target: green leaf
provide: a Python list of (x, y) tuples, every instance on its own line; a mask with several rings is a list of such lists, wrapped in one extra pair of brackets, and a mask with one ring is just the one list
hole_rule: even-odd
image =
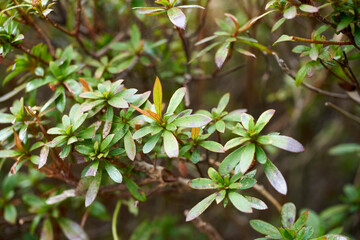
[(185, 95), (186, 91), (186, 88), (184, 87), (179, 89), (178, 89), (172, 96), (169, 102), (168, 108), (167, 109), (166, 114), (170, 114), (175, 112), (176, 109), (183, 99)]
[(237, 146), (242, 144), (250, 140), (250, 138), (238, 137), (236, 138), (234, 138), (230, 140), (226, 143), (224, 147), (225, 151), (226, 151)]
[(222, 201), (223, 201), (226, 195), (226, 190), (224, 189), (222, 190), (218, 192), (217, 191), (216, 199), (216, 203), (218, 204)]
[(197, 179), (193, 179), (188, 183), (191, 188), (198, 189), (215, 189), (223, 187), (219, 184), (219, 183), (212, 180), (213, 179), (203, 178), (195, 178)]
[(240, 194), (235, 191), (229, 191), (228, 196), (233, 205), (240, 211), (243, 212), (247, 213), (251, 213), (252, 211), (252, 209), (250, 203), (244, 196)]
[(215, 55), (215, 62), (219, 70), (220, 69), (221, 69), (226, 60), (228, 56), (231, 44), (232, 43), (227, 42), (223, 44), (222, 44), (218, 50), (217, 51)]
[(98, 92), (84, 92), (79, 95), (79, 96), (83, 98), (92, 99), (101, 99), (103, 97), (102, 94), (101, 94)]
[(216, 113), (219, 114), (223, 112), (228, 104), (229, 103), (230, 95), (231, 94), (227, 93), (223, 95), (219, 101), (219, 102), (216, 109)]
[(276, 147), (292, 152), (302, 152), (305, 150), (301, 143), (300, 143), (296, 140), (292, 138), (287, 136), (277, 135), (266, 135), (270, 138), (271, 142), (270, 144)]
[(208, 150), (213, 152), (224, 153), (225, 151), (222, 145), (219, 143), (212, 141), (203, 141), (199, 143), (199, 145)]
[(249, 128), (253, 125), (254, 121), (254, 118), (250, 115), (246, 113), (242, 113), (241, 116), (241, 123), (245, 129), (249, 131), (252, 130)]
[(16, 117), (10, 114), (2, 113), (0, 111), (0, 123), (12, 123), (16, 118)]
[(42, 227), (40, 236), (40, 240), (53, 240), (54, 237), (52, 224), (50, 219), (48, 218), (45, 220), (44, 221)]
[(128, 189), (133, 196), (140, 201), (146, 201), (146, 197), (145, 193), (135, 182), (128, 178), (124, 178), (125, 183)]
[(136, 10), (136, 13), (141, 14), (145, 14), (150, 15), (156, 13), (164, 13), (166, 10), (162, 8), (156, 7), (136, 7), (132, 9)]
[(15, 224), (16, 222), (17, 215), (17, 211), (14, 205), (10, 204), (6, 204), (4, 208), (4, 219), (8, 222), (12, 224)]
[(194, 164), (198, 163), (201, 159), (201, 156), (199, 151), (197, 151), (199, 150), (195, 148), (193, 151), (193, 152), (190, 159), (191, 159), (191, 160)]
[[(354, 35), (354, 39), (357, 46), (360, 47), (360, 28), (359, 26), (355, 26)], [(0, 101), (1, 103), (1, 99)]]
[(87, 240), (89, 239), (87, 235), (81, 226), (77, 223), (73, 221), (66, 218), (61, 217), (56, 219), (62, 231), (66, 237), (70, 240)]
[(206, 9), (204, 7), (197, 5), (182, 5), (177, 7), (182, 8), (195, 8)]
[(296, 218), (296, 208), (294, 204), (292, 203), (287, 203), (283, 205), (281, 209), (281, 221), (283, 226), (289, 229), (292, 229)]
[(191, 221), (196, 218), (204, 212), (211, 204), (215, 199), (217, 197), (217, 193), (214, 193), (212, 194), (201, 201), (192, 208), (189, 212), (186, 217), (186, 222)]
[(66, 131), (61, 128), (56, 127), (48, 129), (47, 133), (53, 135), (61, 135), (66, 134)]
[(122, 179), (122, 175), (120, 171), (113, 165), (109, 162), (105, 160), (104, 162), (105, 168), (108, 174), (113, 181), (117, 183), (121, 183), (123, 178)]
[(248, 189), (252, 187), (253, 187), (253, 186), (256, 182), (256, 180), (254, 178), (250, 177), (249, 177), (245, 175), (239, 182), (241, 184), (239, 188), (237, 189)]
[(344, 29), (345, 28), (353, 21), (354, 17), (353, 15), (340, 15), (341, 17), (341, 19), (337, 26), (336, 31), (338, 32)]
[(158, 77), (157, 77), (155, 81), (155, 83), (153, 89), (153, 100), (156, 112), (160, 119), (162, 118), (162, 86), (160, 81)]
[(230, 154), (222, 161), (219, 167), (219, 173), (223, 176), (229, 173), (239, 162), (239, 161), (244, 149), (244, 147), (241, 147)]
[(20, 151), (10, 150), (0, 150), (0, 158), (7, 158), (16, 157), (22, 154)]
[(282, 239), (287, 240), (293, 240), (295, 236), (295, 232), (292, 230), (291, 230), (284, 228), (280, 228), (278, 229), (282, 237)]
[(292, 19), (296, 17), (296, 12), (297, 14), (296, 7), (297, 6), (292, 6), (288, 8), (284, 11), (283, 17), (284, 15), (284, 18), (288, 19)]
[(123, 98), (124, 97), (114, 95), (112, 98), (107, 101), (110, 105), (116, 108), (128, 108), (129, 106), (128, 102)]
[(102, 152), (108, 147), (115, 135), (116, 134), (110, 134), (101, 142), (100, 147), (100, 151)]
[(113, 119), (114, 114), (113, 109), (111, 106), (108, 106), (105, 114), (105, 121), (103, 129), (102, 137), (105, 138), (110, 133), (112, 125)]
[(250, 222), (249, 222), (252, 228), (258, 232), (259, 232), (265, 235), (277, 235), (279, 236), (280, 234), (277, 228), (270, 224), (261, 220), (250, 220)]
[(178, 157), (179, 153), (179, 148), (177, 140), (173, 134), (172, 132), (165, 130), (163, 133), (164, 142), (163, 140), (164, 148), (166, 153), (169, 158), (173, 158)]
[(154, 135), (160, 132), (164, 128), (157, 126), (147, 126), (142, 128), (141, 128), (134, 133), (133, 136), (134, 139), (138, 139), (143, 137), (151, 133), (153, 135)]
[(276, 167), (270, 160), (267, 160), (265, 164), (263, 164), (264, 171), (267, 178), (272, 186), (280, 193), (284, 195), (286, 195), (287, 191), (287, 187), (286, 182), (284, 178), (281, 173)]
[(315, 46), (311, 48), (309, 52), (309, 56), (312, 61), (316, 61), (319, 56), (319, 52), (317, 47)]
[(296, 86), (300, 86), (303, 81), (307, 75), (308, 72), (311, 67), (308, 62), (307, 64), (303, 65), (298, 71), (296, 75), (295, 80)]
[(309, 211), (306, 211), (302, 213), (297, 220), (293, 226), (293, 228), (295, 231), (299, 231), (305, 224), (307, 221), (309, 215)]
[(226, 128), (225, 122), (222, 120), (218, 120), (217, 122), (216, 120), (215, 126), (217, 131), (223, 133), (225, 132), (225, 128)]
[(330, 156), (331, 155), (335, 155), (335, 156), (339, 155), (352, 154), (359, 154), (360, 152), (360, 145), (358, 144), (352, 143), (348, 143), (346, 144), (341, 144), (331, 148), (329, 151)]
[(277, 43), (287, 41), (293, 41), (293, 37), (291, 36), (286, 35), (282, 35), (279, 39), (278, 37), (278, 40), (273, 43), (273, 45), (274, 47)]
[(171, 22), (177, 27), (185, 30), (186, 24), (186, 17), (184, 13), (177, 7), (171, 7), (167, 12), (167, 14)]
[(46, 164), (49, 152), (49, 147), (45, 145), (44, 145), (41, 150), (40, 153), (39, 158), (39, 162), (38, 167), (39, 169), (43, 167)]
[(301, 4), (299, 8), (301, 8), (299, 9), (305, 12), (314, 13), (315, 13), (319, 11), (320, 10), (316, 7), (311, 5), (305, 4)]
[(90, 184), (89, 188), (86, 194), (85, 201), (85, 207), (87, 207), (91, 205), (95, 199), (97, 195), (101, 183), (102, 175), (102, 171), (97, 171), (97, 172), (96, 176), (95, 176)]
[(71, 145), (66, 145), (60, 153), (59, 156), (61, 159), (65, 159), (69, 154), (71, 150)]
[(85, 177), (92, 176), (96, 176), (98, 170), (99, 164), (99, 160), (95, 160), (94, 162), (90, 163), (88, 169), (85, 174)]
[(95, 137), (95, 126), (90, 126), (92, 127), (89, 127), (81, 131), (77, 134), (75, 135), (79, 138), (86, 139), (90, 139)]
[(124, 139), (124, 145), (126, 153), (130, 160), (134, 160), (135, 159), (136, 151), (136, 147), (135, 142), (132, 136), (130, 131), (129, 131), (125, 134)]
[(275, 110), (271, 109), (262, 113), (256, 122), (255, 127), (255, 131), (258, 133), (260, 133), (273, 116), (275, 112)]
[(250, 203), (250, 205), (252, 208), (260, 210), (264, 210), (268, 208), (266, 204), (261, 200), (257, 198), (249, 196), (244, 196)]
[(144, 144), (143, 149), (143, 153), (147, 154), (147, 153), (151, 152), (156, 145), (160, 138), (162, 134), (162, 132), (159, 133), (153, 136)]
[(208, 170), (208, 176), (214, 181), (219, 183), (223, 183), (224, 181), (220, 174), (213, 168), (211, 166)]
[(201, 114), (192, 114), (194, 115), (189, 115), (178, 118), (175, 120), (174, 120), (173, 124), (179, 127), (190, 128), (202, 127), (203, 126), (207, 124), (211, 121), (211, 118)]
[(266, 154), (262, 148), (263, 147), (256, 146), (256, 151), (255, 153), (257, 161), (262, 164), (265, 164), (267, 160), (267, 158)]
[(255, 144), (253, 143), (246, 145), (243, 150), (240, 159), (240, 170), (243, 174), (244, 173), (248, 170), (252, 163), (254, 158), (255, 150)]

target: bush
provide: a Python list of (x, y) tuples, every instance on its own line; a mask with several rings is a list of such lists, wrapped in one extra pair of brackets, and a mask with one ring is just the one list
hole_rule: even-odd
[[(358, 67), (360, 43), (359, 8), (358, 1), (287, 1), (283, 0), (261, 1), (234, 1), (230, 4), (221, 1), (183, 0), (80, 1), (16, 0), (0, 2), (0, 60), (7, 69), (0, 69), (3, 75), (0, 99), (0, 173), (1, 183), (0, 212), (4, 219), (0, 226), (4, 239), (141, 239), (231, 239), (240, 234), (246, 240), (260, 236), (251, 227), (267, 239), (355, 239), (359, 236), (360, 184), (359, 151), (358, 139), (360, 98), (359, 94)], [(322, 107), (325, 98), (333, 101), (324, 103), (331, 111)], [(212, 202), (223, 203), (223, 208), (215, 207)], [(287, 41), (293, 42), (292, 54), (288, 46)], [(292, 71), (290, 66), (299, 68), (297, 72)], [(344, 196), (340, 191), (344, 184)]]

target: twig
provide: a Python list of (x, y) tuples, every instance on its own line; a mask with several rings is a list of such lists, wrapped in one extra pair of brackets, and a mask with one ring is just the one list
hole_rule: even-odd
[(330, 102), (326, 102), (325, 105), (326, 106), (330, 107), (337, 111), (346, 117), (358, 123), (359, 125), (360, 123), (360, 118), (346, 111), (334, 104)]
[(198, 81), (210, 80), (211, 79), (224, 77), (246, 66), (246, 64), (241, 64), (224, 72), (219, 74), (219, 72), (215, 72), (215, 74), (199, 76), (195, 76), (194, 75), (193, 80)]
[(281, 210), (281, 204), (266, 190), (263, 186), (256, 183), (253, 187), (253, 188), (269, 200), (275, 207), (280, 213)]
[(82, 218), (81, 223), (81, 227), (84, 228), (86, 221), (88, 217), (89, 213), (91, 209), (91, 205), (89, 208), (87, 208)]
[(302, 42), (318, 44), (329, 45), (352, 45), (354, 44), (350, 41), (343, 41), (345, 42), (340, 41), (336, 41), (320, 40), (308, 39), (299, 37), (291, 36), (291, 40), (297, 42)]
[[(47, 45), (52, 56), (53, 57), (55, 57), (55, 50), (49, 38), (35, 22), (30, 16), (25, 13), (22, 7), (18, 8), (17, 9), (17, 10), (24, 21), (33, 27), (39, 34), (44, 40)], [(15, 5), (19, 5), (17, 1), (18, 0), (14, 0)]]
[[(304, 82), (302, 82), (301, 85), (310, 90), (317, 93), (334, 98), (346, 99), (350, 98), (347, 95), (338, 93), (335, 93), (320, 89), (313, 86)], [(288, 67), (284, 60), (279, 57), (276, 53), (272, 53), (275, 58), (280, 68), (289, 76), (294, 80), (295, 80), (295, 76), (292, 72)]]
[(32, 53), (31, 53), (30, 49), (26, 49), (23, 45), (19, 44), (12, 44), (12, 46), (26, 54), (35, 59), (46, 65), (49, 65), (49, 63), (44, 60), (40, 57), (36, 56)]
[[(208, 222), (204, 221), (201, 217), (198, 217), (192, 221), (193, 225), (201, 232), (207, 235), (210, 240), (223, 240), (223, 239), (216, 229)], [(187, 209), (184, 213), (186, 217), (187, 216), (189, 212)]]

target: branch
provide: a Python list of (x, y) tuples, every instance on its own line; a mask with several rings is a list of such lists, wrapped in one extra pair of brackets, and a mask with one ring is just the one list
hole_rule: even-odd
[(299, 37), (291, 36), (291, 40), (297, 42), (302, 42), (318, 44), (329, 45), (352, 45), (354, 44), (350, 41), (336, 41), (320, 40), (316, 40), (303, 38)]
[(280, 203), (266, 190), (263, 186), (256, 183), (253, 187), (253, 188), (261, 194), (271, 202), (280, 213), (281, 209), (282, 208)]
[(330, 102), (326, 102), (325, 105), (326, 106), (330, 107), (337, 111), (346, 117), (354, 121), (359, 124), (360, 124), (360, 118), (346, 111), (334, 104)]
[[(216, 229), (209, 223), (204, 221), (201, 217), (198, 217), (192, 221), (193, 225), (201, 232), (207, 235), (210, 240), (223, 240), (223, 239)], [(188, 210), (185, 210), (184, 215), (187, 216), (189, 212)]]
[[(314, 92), (327, 96), (335, 98), (346, 99), (348, 99), (348, 96), (344, 94), (335, 93), (320, 89), (313, 86), (304, 82), (302, 82), (301, 85), (302, 86)], [(294, 80), (295, 80), (295, 76), (296, 77), (288, 67), (283, 59), (281, 59), (276, 53), (272, 53), (275, 58), (280, 68), (289, 76)]]

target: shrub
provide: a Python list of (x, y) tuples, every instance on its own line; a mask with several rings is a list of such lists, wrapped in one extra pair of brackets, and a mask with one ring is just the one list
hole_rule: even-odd
[[(322, 205), (320, 215), (310, 209), (301, 210), (297, 219), (296, 205), (283, 198), (278, 201), (273, 189), (285, 196), (289, 190), (296, 192), (297, 185), (288, 185), (285, 179), (300, 164), (307, 164), (311, 156), (323, 151), (333, 135), (315, 135), (317, 130), (315, 120), (328, 121), (327, 115), (310, 107), (316, 103), (311, 93), (315, 92), (328, 98), (344, 100), (346, 108), (329, 101), (326, 105), (358, 124), (360, 118), (352, 113), (360, 102), (357, 64), (360, 44), (359, 7), (357, 1), (234, 1), (244, 6), (229, 9), (232, 14), (224, 12), (230, 7), (222, 1), (133, 0), (129, 1), (81, 1), (16, 0), (0, 2), (0, 61), (9, 66), (3, 75), (0, 102), (0, 157), (1, 183), (0, 212), (5, 221), (1, 226), (4, 238), (39, 239), (93, 239), (97, 238), (160, 239), (200, 238), (222, 239), (222, 235), (233, 238), (236, 231), (225, 227), (215, 215), (227, 213), (229, 222), (235, 222), (248, 231), (250, 226), (268, 239), (349, 239), (358, 235), (360, 192), (358, 171), (353, 185), (346, 184), (340, 205)], [(281, 55), (293, 57), (287, 50), (277, 50), (287, 41), (295, 42), (293, 52), (304, 58), (296, 74), (290, 69)], [(238, 81), (229, 85), (234, 100), (230, 101), (230, 93), (221, 94), (222, 98), (213, 98), (224, 87), (220, 80), (233, 81), (232, 75), (246, 66), (246, 85)], [(281, 225), (261, 213), (262, 220), (247, 220), (240, 224), (238, 216), (258, 211), (267, 212), (268, 207), (277, 210), (275, 220), (280, 213)], [(330, 154), (339, 157), (359, 153), (359, 144), (342, 144), (331, 149)], [(289, 136), (296, 135), (294, 128), (307, 133), (300, 137), (304, 143), (315, 136), (303, 158), (282, 154), (279, 149), (295, 153), (304, 152), (303, 144)], [(215, 22), (209, 10), (214, 3), (226, 15), (217, 21), (220, 30), (210, 33), (214, 29), (205, 21)], [(278, 75), (288, 75), (284, 82), (274, 82), (273, 86), (267, 85), (272, 68), (279, 70)], [(282, 118), (275, 116), (274, 125), (266, 128), (275, 113), (275, 109), (286, 115)], [(280, 156), (289, 156), (289, 164), (273, 163)], [(312, 24), (305, 31), (294, 29), (298, 18), (301, 25)], [(307, 99), (294, 85), (308, 88)], [(202, 200), (196, 196), (202, 192), (196, 190), (210, 190)], [(123, 204), (134, 216), (119, 212)], [(210, 205), (222, 202), (225, 209), (220, 210)], [(340, 140), (354, 134), (338, 133)], [(171, 209), (164, 209), (163, 204), (170, 199)], [(320, 84), (311, 79), (324, 75)], [(295, 33), (309, 34), (307, 30), (312, 32), (308, 39)], [(254, 57), (265, 63), (255, 66)], [(345, 173), (349, 178), (353, 172), (352, 168)], [(263, 73), (261, 82), (257, 80), (259, 72)], [(245, 89), (243, 97), (236, 89)], [(301, 121), (310, 122), (301, 129)], [(316, 115), (310, 116), (301, 113), (307, 111)], [(290, 133), (282, 135), (273, 129)], [(274, 31), (284, 31), (281, 37)], [(253, 238), (254, 232), (243, 238)], [(325, 174), (316, 170), (317, 177)], [(256, 121), (251, 112), (259, 115)], [(293, 96), (295, 104), (287, 99)], [(260, 178), (263, 172), (267, 180)], [(292, 27), (287, 33), (285, 26)], [(291, 112), (290, 119), (285, 111)]]

